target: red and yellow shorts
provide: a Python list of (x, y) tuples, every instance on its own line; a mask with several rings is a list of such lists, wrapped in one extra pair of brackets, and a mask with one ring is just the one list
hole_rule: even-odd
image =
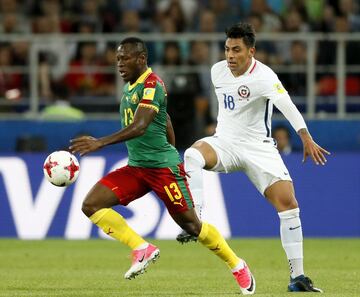
[(121, 205), (126, 205), (135, 200), (143, 196), (153, 190), (157, 195), (165, 204), (170, 214), (174, 213), (183, 212), (193, 208), (193, 201), (186, 178), (183, 163), (176, 166), (163, 168), (150, 168), (126, 166), (116, 170), (103, 177), (99, 182), (111, 189), (117, 196)]

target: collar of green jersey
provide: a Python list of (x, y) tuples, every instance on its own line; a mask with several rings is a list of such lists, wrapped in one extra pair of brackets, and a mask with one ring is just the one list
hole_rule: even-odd
[(149, 67), (133, 84), (129, 84), (128, 89), (130, 92), (137, 84), (142, 83), (144, 82), (149, 74), (152, 73), (152, 69)]

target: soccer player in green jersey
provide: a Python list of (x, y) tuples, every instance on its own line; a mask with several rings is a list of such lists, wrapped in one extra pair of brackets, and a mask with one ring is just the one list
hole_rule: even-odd
[(84, 136), (71, 140), (70, 150), (74, 153), (86, 154), (100, 149), (105, 146), (121, 142), (126, 142), (129, 158), (128, 165), (118, 169), (103, 177), (88, 193), (83, 203), (82, 210), (87, 217), (107, 234), (132, 248), (132, 265), (123, 277), (130, 279), (144, 272), (149, 263), (154, 262), (159, 256), (160, 252), (157, 247), (147, 242), (131, 228), (120, 214), (111, 208), (116, 205), (126, 205), (153, 190), (165, 204), (174, 221), (183, 229), (190, 234), (197, 237), (198, 241), (223, 260), (231, 270), (243, 294), (253, 294), (255, 290), (255, 281), (246, 263), (235, 254), (215, 227), (199, 220), (195, 212), (192, 198), (188, 185), (182, 161), (174, 146), (175, 138), (170, 119), (166, 113), (167, 95), (164, 83), (147, 65), (147, 50), (144, 42), (140, 39), (132, 37), (124, 39), (120, 44), (117, 53), (117, 64), (120, 75), (126, 83), (121, 101), (120, 113), (122, 129), (115, 133), (98, 139), (88, 136)]

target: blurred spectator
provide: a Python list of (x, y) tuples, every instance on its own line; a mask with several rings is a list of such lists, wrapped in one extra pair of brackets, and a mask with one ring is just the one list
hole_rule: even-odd
[(274, 13), (268, 5), (266, 0), (254, 0), (252, 1), (251, 2), (251, 6), (249, 14), (254, 14), (261, 15), (262, 17), (263, 24), (262, 29), (264, 32), (278, 32), (280, 31), (282, 27), (280, 17)]
[(290, 131), (288, 127), (283, 125), (279, 125), (275, 127), (274, 127), (272, 131), (272, 136), (275, 140), (277, 143), (277, 149), (279, 150), (280, 154), (287, 155), (288, 155), (292, 152), (291, 137)]
[(185, 32), (187, 28), (187, 24), (184, 13), (183, 6), (180, 2), (179, 0), (173, 0), (169, 1), (165, 1), (167, 2), (165, 8), (166, 9), (160, 9), (159, 13), (158, 14), (158, 18), (169, 17), (174, 22), (176, 30), (176, 32)]
[(142, 31), (140, 19), (139, 14), (136, 10), (124, 10), (121, 16), (121, 21), (120, 26), (119, 26), (117, 31), (120, 32), (129, 33), (136, 32), (140, 32)]
[(7, 13), (2, 15), (2, 17), (0, 17), (1, 21), (0, 28), (0, 33), (3, 34), (18, 34), (29, 33), (30, 29), (27, 20), (18, 14), (12, 13)]
[(15, 66), (23, 66), (28, 65), (29, 49), (29, 44), (27, 41), (23, 41), (19, 40), (17, 41), (12, 43), (11, 45), (13, 57), (13, 63), (11, 63)]
[(240, 21), (239, 17), (238, 6), (232, 6), (231, 8), (228, 0), (217, 1), (219, 0), (209, 0), (209, 6), (208, 8), (215, 14), (217, 27), (216, 25), (216, 31), (220, 32), (224, 32), (225, 28), (229, 27), (235, 23)]
[(17, 13), (22, 10), (21, 9), (18, 5), (17, 0), (0, 0), (0, 13), (2, 14), (13, 13)]
[(207, 68), (208, 68), (210, 63), (209, 59), (210, 55), (210, 51), (208, 43), (201, 41), (193, 41), (191, 45), (190, 57), (188, 63), (192, 66), (206, 66), (206, 70), (202, 68), (200, 73), (193, 73), (194, 79), (199, 81), (199, 88), (198, 93), (195, 99), (196, 118), (196, 122), (197, 138), (203, 137), (206, 135), (212, 135), (215, 131), (215, 126), (214, 121), (211, 114), (211, 100), (210, 90), (212, 89), (211, 84), (211, 78), (210, 73)]
[(115, 44), (108, 44), (107, 46), (100, 62), (101, 66), (107, 68), (104, 68), (105, 73), (103, 74), (103, 78), (104, 76), (103, 82), (100, 87), (100, 93), (106, 96), (115, 96), (116, 94), (116, 72), (117, 68), (113, 66), (116, 64), (116, 50), (117, 48)]
[(100, 13), (100, 6), (102, 2), (103, 1), (93, 0), (82, 0), (78, 2), (76, 1), (73, 2), (78, 3), (74, 5), (80, 5), (79, 9), (81, 12), (81, 14), (77, 14), (78, 18), (78, 21), (83, 22), (83, 21), (90, 22), (94, 24), (95, 24), (95, 31), (98, 32), (102, 32), (102, 24), (103, 26), (102, 19)]
[[(332, 41), (326, 41), (321, 41), (319, 45), (318, 55), (317, 60), (318, 64), (323, 65), (331, 65), (335, 64), (336, 60), (336, 43)], [(360, 64), (360, 55), (358, 54), (360, 50), (360, 46), (359, 42), (347, 42), (346, 47), (346, 64)], [(334, 18), (333, 22), (334, 28), (334, 32), (341, 33), (350, 33), (350, 26), (348, 18), (343, 15), (341, 15)]]
[[(256, 44), (256, 58), (260, 61), (266, 64), (275, 64), (279, 63), (279, 59), (277, 54), (276, 47), (273, 42), (269, 41), (257, 41)], [(263, 28), (263, 20), (261, 15), (257, 14), (252, 14), (248, 16), (247, 21), (253, 25), (256, 33), (264, 33)]]
[[(196, 118), (196, 99), (201, 89), (201, 84), (198, 76), (191, 73), (174, 73), (169, 67), (162, 75), (168, 91), (168, 112), (171, 118), (176, 137), (176, 147), (179, 149), (184, 149), (190, 146), (196, 138), (195, 128)], [(182, 63), (179, 44), (175, 42), (169, 42), (165, 44), (164, 58), (161, 64), (171, 67), (175, 67), (181, 65)]]
[(58, 84), (51, 87), (54, 92), (55, 96), (54, 103), (44, 108), (41, 113), (41, 119), (51, 121), (76, 121), (85, 119), (85, 114), (79, 109), (74, 107), (70, 105), (69, 91), (65, 85)]
[(78, 52), (76, 56), (72, 61), (70, 65), (70, 69), (65, 78), (67, 85), (70, 89), (70, 94), (77, 96), (85, 96), (102, 95), (101, 85), (104, 81), (104, 74), (98, 71), (98, 67), (100, 66), (99, 59), (97, 53), (97, 48), (96, 43), (92, 42), (84, 42), (79, 45)]
[(156, 6), (158, 11), (162, 17), (169, 17), (173, 19), (176, 25), (177, 31), (178, 32), (188, 31), (186, 30), (193, 25), (194, 19), (198, 10), (198, 1), (192, 0), (158, 0)]
[(295, 96), (306, 96), (306, 90), (307, 86), (306, 81), (306, 74), (305, 69), (307, 62), (307, 50), (306, 46), (303, 42), (299, 41), (295, 41), (291, 43), (290, 55), (290, 59), (286, 60), (284, 65), (287, 65), (290, 72), (287, 72), (279, 74), (280, 79), (289, 93)]
[(216, 16), (214, 12), (208, 9), (204, 10), (200, 13), (200, 15), (199, 22), (197, 31), (203, 33), (212, 33), (216, 32), (217, 28), (217, 21)]
[[(336, 56), (337, 46), (335, 42), (331, 41), (321, 41), (319, 47), (318, 56), (317, 58), (318, 64), (325, 65), (334, 65), (336, 62)], [(337, 88), (337, 83), (336, 79), (335, 74), (326, 74), (319, 77), (317, 84), (317, 93), (324, 96), (335, 95)], [(346, 42), (346, 65), (360, 65), (360, 42)], [(346, 95), (350, 95), (354, 96), (360, 94), (360, 78), (358, 74), (349, 74), (346, 78), (345, 87)], [(342, 33), (348, 33), (350, 29), (350, 25), (349, 20), (346, 15), (340, 15), (335, 18), (334, 24), (335, 32)]]
[[(293, 9), (288, 12), (287, 13), (284, 19), (284, 24), (283, 28), (284, 32), (292, 33), (301, 32), (306, 32), (309, 30), (309, 26), (305, 22), (303, 18), (303, 17), (298, 10), (294, 9)], [(292, 42), (290, 41), (281, 41), (276, 43), (277, 45), (277, 51), (283, 62), (287, 61), (291, 59), (290, 54), (291, 56), (291, 48)]]
[(339, 6), (340, 14), (344, 15), (348, 18), (350, 30), (351, 31), (353, 32), (360, 31), (360, 14), (359, 16), (360, 10), (360, 5), (359, 1), (349, 0), (339, 0)]
[(0, 97), (4, 97), (10, 100), (19, 99), (21, 95), (23, 86), (23, 76), (18, 72), (14, 72), (10, 71), (9, 67), (12, 66), (13, 60), (12, 52), (10, 44), (2, 44), (0, 47)]

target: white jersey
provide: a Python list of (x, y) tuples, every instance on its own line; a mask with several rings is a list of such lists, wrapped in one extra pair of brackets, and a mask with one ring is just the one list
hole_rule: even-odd
[(290, 97), (282, 85), (277, 76), (269, 67), (258, 61), (253, 58), (249, 69), (242, 75), (238, 77), (234, 77), (229, 68), (226, 60), (221, 61), (213, 65), (211, 72), (211, 77), (218, 100), (218, 121), (215, 135), (227, 139), (232, 142), (254, 142), (267, 140), (271, 140), (271, 120), (274, 102), (283, 97)]

